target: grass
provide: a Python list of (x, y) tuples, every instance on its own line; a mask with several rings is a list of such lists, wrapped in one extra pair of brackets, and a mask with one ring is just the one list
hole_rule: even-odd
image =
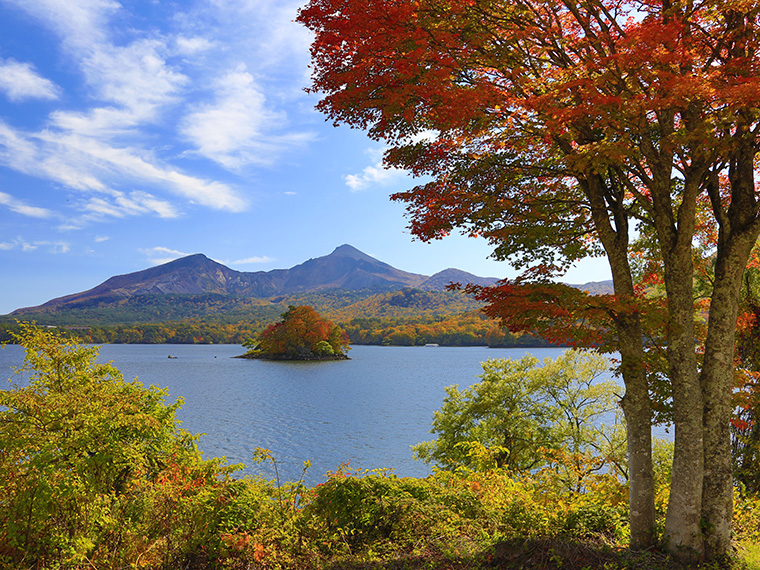
[(760, 570), (760, 544), (754, 543), (746, 543), (739, 546), (738, 551), (738, 556), (741, 563), (746, 570)]

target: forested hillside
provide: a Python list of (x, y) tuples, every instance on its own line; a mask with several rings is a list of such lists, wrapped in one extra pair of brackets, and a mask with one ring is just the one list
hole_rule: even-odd
[[(124, 301), (123, 305), (53, 311), (38, 315), (38, 324), (64, 327), (76, 338), (89, 343), (204, 344), (240, 344), (277, 321), (290, 305), (309, 305), (345, 329), (352, 344), (366, 344), (416, 346), (433, 343), (450, 346), (505, 346), (546, 344), (542, 340), (528, 335), (517, 337), (504, 330), (495, 322), (479, 312), (480, 303), (460, 292), (438, 292), (407, 288), (397, 291), (371, 295), (366, 291), (333, 290), (281, 297), (272, 300), (244, 299), (213, 294), (134, 297)], [(18, 329), (14, 320), (1, 323), (0, 341), (10, 341), (9, 331)]]

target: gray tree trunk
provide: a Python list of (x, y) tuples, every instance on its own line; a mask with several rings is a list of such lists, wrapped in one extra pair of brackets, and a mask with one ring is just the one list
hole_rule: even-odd
[[(614, 317), (618, 336), (618, 347), (622, 362), (621, 372), (625, 388), (622, 406), (626, 421), (629, 473), (630, 546), (634, 549), (646, 549), (654, 546), (657, 541), (655, 517), (653, 465), (652, 461), (651, 406), (645, 374), (642, 325), (638, 311), (625, 310)], [(635, 301), (632, 273), (628, 257), (629, 247), (628, 214), (622, 206), (622, 199), (605, 200), (605, 194), (612, 193), (600, 176), (592, 175), (580, 181), (590, 202), (595, 226), (607, 254), (612, 274), (616, 299), (623, 304)], [(610, 209), (615, 224), (610, 223)]]
[[(664, 264), (664, 277), (668, 307), (667, 355), (672, 386), (675, 435), (675, 443), (669, 502), (666, 516), (664, 537), (669, 551), (681, 561), (689, 563), (702, 559), (704, 555), (702, 532), (700, 523), (704, 469), (704, 453), (702, 420), (703, 400), (699, 380), (694, 319), (692, 242), (695, 230), (696, 198), (700, 189), (701, 175), (686, 176), (679, 201), (673, 193), (671, 170), (674, 156), (656, 149), (653, 142), (644, 140), (644, 151), (648, 153), (653, 166), (652, 203), (652, 217)], [(668, 126), (673, 116), (665, 114), (663, 124)]]
[(702, 516), (704, 523), (705, 554), (708, 560), (722, 558), (730, 553), (730, 537), (733, 501), (733, 477), (730, 439), (731, 395), (733, 386), (735, 333), (742, 279), (751, 250), (759, 235), (758, 205), (755, 196), (754, 167), (755, 147), (747, 126), (752, 120), (748, 120), (736, 133), (741, 138), (729, 172), (731, 191), (731, 203), (725, 210), (716, 174), (707, 185), (719, 229), (714, 280), (701, 380), (704, 402), (705, 480), (702, 503)]
[(666, 261), (666, 284), (670, 319), (667, 351), (673, 392), (675, 443), (670, 493), (665, 525), (665, 541), (670, 552), (680, 560), (689, 562), (701, 559), (704, 554), (700, 521), (704, 471), (704, 456), (702, 418), (703, 401), (697, 370), (695, 335), (693, 320), (692, 277), (691, 257), (681, 259), (668, 270)]
[(732, 517), (732, 465), (729, 424), (731, 416), (731, 395), (733, 382), (735, 326), (737, 316), (739, 291), (744, 264), (732, 265), (725, 255), (719, 254), (715, 283), (711, 303), (707, 337), (701, 379), (704, 403), (703, 427), (704, 431), (704, 454), (705, 470), (702, 503), (702, 517), (704, 523), (705, 556), (709, 561), (726, 556), (730, 550), (730, 536)]
[(655, 545), (657, 540), (655, 521), (654, 484), (652, 456), (651, 407), (643, 364), (643, 349), (641, 345), (642, 336), (640, 323), (637, 318), (635, 322), (619, 327), (620, 343), (619, 348), (622, 360), (622, 373), (626, 388), (622, 404), (626, 422), (628, 450), (630, 529), (631, 534), (630, 545), (632, 549), (646, 549)]

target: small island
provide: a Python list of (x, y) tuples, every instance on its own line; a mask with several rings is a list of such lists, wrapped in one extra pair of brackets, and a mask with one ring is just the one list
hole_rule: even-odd
[(243, 345), (249, 351), (237, 358), (299, 361), (349, 360), (346, 352), (350, 350), (348, 337), (344, 330), (330, 321), (322, 318), (315, 309), (309, 306), (291, 306), (282, 316), (282, 320), (269, 326), (257, 337), (246, 340)]

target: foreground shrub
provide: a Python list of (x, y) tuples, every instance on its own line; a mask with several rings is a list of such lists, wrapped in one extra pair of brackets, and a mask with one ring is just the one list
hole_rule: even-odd
[(152, 558), (165, 562), (180, 557), (206, 538), (203, 532), (204, 503), (220, 484), (220, 478), (230, 472), (217, 461), (202, 461), (192, 436), (178, 428), (175, 413), (180, 404), (164, 405), (165, 391), (124, 380), (114, 366), (96, 364), (97, 349), (82, 347), (49, 331), (23, 324), (17, 340), (27, 350), (23, 371), (29, 375), (29, 383), (0, 391), (0, 524), (1, 555), (11, 564), (42, 567), (91, 563), (120, 564), (149, 550)]

